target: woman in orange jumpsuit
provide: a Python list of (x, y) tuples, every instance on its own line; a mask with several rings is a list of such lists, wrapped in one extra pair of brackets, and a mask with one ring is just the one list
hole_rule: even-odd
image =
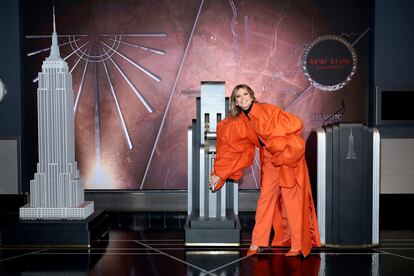
[(251, 246), (247, 254), (251, 255), (257, 253), (261, 247), (268, 247), (272, 225), (275, 233), (271, 246), (291, 246), (286, 256), (306, 256), (310, 253), (312, 246), (320, 246), (320, 240), (317, 222), (306, 163), (304, 155), (305, 149), (305, 143), (301, 135), (303, 124), (299, 118), (273, 105), (264, 103), (258, 103), (255, 98), (253, 90), (245, 84), (234, 87), (230, 100), (230, 109), (229, 116), (218, 124), (217, 129), (216, 160), (209, 184), (212, 191), (217, 191), (222, 187), (227, 179), (240, 179), (243, 174), (243, 170), (252, 164), (255, 152), (255, 146), (260, 147), (261, 171), (261, 186), (257, 206)]

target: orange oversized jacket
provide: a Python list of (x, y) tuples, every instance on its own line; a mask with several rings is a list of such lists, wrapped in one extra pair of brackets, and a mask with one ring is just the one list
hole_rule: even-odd
[[(305, 257), (309, 253), (312, 245), (320, 246), (319, 235), (307, 168), (304, 156), (305, 150), (305, 143), (301, 135), (303, 124), (301, 120), (296, 116), (286, 112), (273, 105), (264, 103), (254, 103), (247, 117), (243, 112), (237, 118), (226, 118), (218, 124), (217, 129), (216, 157), (213, 174), (217, 175), (221, 178), (221, 182), (227, 179), (232, 179), (239, 180), (243, 175), (243, 170), (252, 164), (255, 152), (255, 146), (260, 146), (258, 138), (263, 142), (266, 148), (272, 155), (272, 164), (279, 169), (280, 182), (279, 186), (288, 188), (298, 184), (303, 192), (304, 199), (302, 237), (303, 246), (302, 250)], [(276, 231), (280, 230), (286, 233), (286, 229), (274, 229)], [(287, 227), (282, 225), (279, 227)]]
[(213, 174), (219, 175), (222, 181), (229, 178), (237, 180), (241, 178), (243, 174), (243, 170), (252, 164), (255, 151), (253, 146), (259, 146), (258, 136), (264, 144), (267, 150), (273, 154), (272, 162), (276, 167), (280, 167), (282, 187), (291, 187), (295, 185), (295, 176), (297, 172), (297, 167), (304, 161), (305, 143), (301, 136), (301, 132), (303, 127), (302, 121), (297, 117), (283, 111), (274, 105), (262, 103), (254, 103), (249, 115), (250, 119), (242, 112), (237, 118), (226, 118), (217, 125), (217, 132), (216, 157)]

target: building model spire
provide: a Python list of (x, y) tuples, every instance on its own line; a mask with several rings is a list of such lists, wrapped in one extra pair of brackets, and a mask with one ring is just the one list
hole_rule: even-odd
[(52, 42), (50, 54), (42, 64), (42, 70), (39, 74), (37, 94), (38, 143), (39, 159), (34, 179), (30, 181), (30, 203), (20, 208), (20, 219), (84, 219), (94, 212), (94, 202), (84, 202), (84, 179), (80, 176), (75, 157), (74, 118), (73, 108), (74, 104), (72, 85), (72, 77), (68, 70), (68, 65), (60, 56), (56, 29), (55, 14), (53, 9), (53, 25)]
[(60, 54), (58, 43), (58, 38), (56, 30), (55, 12), (55, 8), (53, 6), (53, 27), (52, 40), (52, 44), (49, 59), (61, 59)]

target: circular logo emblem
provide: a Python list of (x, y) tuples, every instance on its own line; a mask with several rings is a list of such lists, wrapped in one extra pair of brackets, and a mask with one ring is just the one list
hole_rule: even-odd
[(303, 67), (305, 75), (314, 87), (326, 91), (335, 91), (340, 89), (350, 82), (356, 71), (357, 65), (357, 58), (355, 50), (349, 42), (342, 38), (332, 35), (328, 35), (326, 36), (322, 36), (313, 41), (307, 48), (303, 57)]

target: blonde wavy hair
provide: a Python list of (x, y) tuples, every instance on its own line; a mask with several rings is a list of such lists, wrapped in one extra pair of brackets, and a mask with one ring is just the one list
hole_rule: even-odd
[(256, 97), (255, 99), (254, 91), (248, 85), (244, 84), (240, 84), (236, 86), (235, 86), (231, 94), (230, 99), (228, 116), (233, 117), (237, 117), (242, 111), (242, 109), (236, 105), (236, 101), (237, 93), (240, 89), (245, 89), (250, 95), (252, 99), (252, 102), (257, 102)]

